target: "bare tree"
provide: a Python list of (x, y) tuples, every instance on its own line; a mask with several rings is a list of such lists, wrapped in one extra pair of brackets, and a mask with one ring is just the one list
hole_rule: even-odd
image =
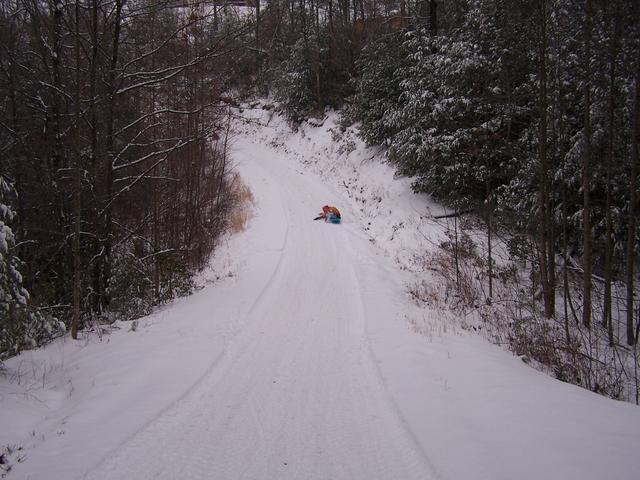
[(640, 157), (638, 144), (640, 140), (640, 56), (636, 66), (636, 73), (634, 94), (632, 136), (631, 142), (630, 173), (629, 188), (630, 192), (629, 205), (629, 214), (626, 253), (626, 327), (626, 337), (628, 345), (634, 345), (637, 340), (637, 336), (634, 332), (634, 299), (635, 273), (634, 269), (636, 260), (635, 245), (636, 240), (637, 192), (638, 164)]
[(591, 111), (591, 88), (590, 83), (591, 69), (590, 65), (592, 34), (592, 9), (591, 0), (585, 0), (586, 14), (584, 29), (585, 57), (584, 107), (584, 125), (583, 129), (584, 135), (583, 171), (582, 176), (583, 204), (583, 262), (584, 266), (583, 279), (583, 309), (582, 322), (585, 327), (591, 329), (591, 297), (592, 287), (591, 283), (592, 259), (591, 216), (590, 192), (591, 186)]
[(613, 271), (612, 261), (613, 251), (612, 224), (612, 189), (613, 175), (615, 123), (614, 119), (615, 111), (616, 81), (616, 65), (619, 46), (620, 26), (620, 5), (618, 1), (614, 1), (612, 5), (613, 11), (611, 16), (612, 30), (609, 52), (609, 84), (608, 107), (608, 148), (606, 164), (606, 194), (605, 217), (606, 224), (605, 243), (604, 288), (604, 299), (602, 324), (608, 331), (609, 345), (614, 346), (613, 325), (611, 310), (612, 306), (611, 295), (611, 290)]
[(73, 314), (71, 328), (71, 335), (73, 339), (77, 339), (78, 329), (80, 322), (80, 299), (81, 271), (80, 248), (81, 202), (81, 159), (80, 148), (80, 86), (81, 76), (80, 53), (80, 8), (79, 1), (75, 0), (75, 76), (74, 99), (74, 151), (75, 155), (74, 184), (73, 192), (74, 198), (74, 212), (75, 218), (74, 225), (73, 248), (74, 270), (73, 293)]
[(539, 25), (540, 33), (538, 58), (539, 94), (539, 111), (540, 115), (539, 134), (539, 200), (538, 204), (539, 212), (539, 240), (540, 274), (543, 291), (545, 315), (550, 318), (555, 314), (555, 268), (552, 227), (551, 196), (551, 172), (547, 149), (547, 68), (546, 64), (547, 48), (547, 7), (546, 0), (538, 0)]

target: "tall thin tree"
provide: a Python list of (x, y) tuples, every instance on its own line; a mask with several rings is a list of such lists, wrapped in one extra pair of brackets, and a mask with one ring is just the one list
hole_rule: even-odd
[(609, 77), (608, 114), (608, 147), (606, 165), (606, 195), (605, 218), (606, 223), (605, 244), (604, 291), (602, 325), (607, 328), (609, 344), (613, 346), (614, 342), (612, 318), (612, 267), (613, 246), (612, 229), (612, 190), (615, 125), (614, 117), (615, 113), (616, 81), (616, 66), (618, 50), (620, 23), (620, 7), (619, 0), (615, 0), (612, 4), (613, 11), (611, 17), (612, 31), (610, 40), (609, 59)]
[(626, 254), (626, 285), (627, 289), (626, 294), (626, 336), (628, 345), (633, 345), (637, 339), (634, 330), (634, 317), (635, 311), (634, 306), (635, 272), (634, 268), (636, 259), (635, 245), (636, 241), (637, 209), (636, 205), (637, 201), (637, 188), (638, 164), (640, 161), (640, 154), (638, 144), (640, 140), (640, 56), (638, 56), (636, 70), (633, 115), (630, 175), (629, 187), (630, 191), (628, 228)]
[(585, 66), (584, 95), (584, 124), (583, 128), (584, 142), (582, 177), (583, 203), (583, 309), (582, 322), (584, 326), (590, 329), (591, 325), (592, 261), (591, 214), (591, 201), (590, 197), (591, 183), (591, 122), (591, 69), (590, 64), (591, 60), (592, 26), (592, 7), (591, 0), (586, 0), (585, 5), (584, 39), (585, 47), (585, 56), (584, 60)]
[(76, 340), (80, 321), (80, 304), (81, 272), (80, 249), (81, 217), (81, 171), (80, 134), (80, 86), (81, 76), (80, 53), (80, 9), (79, 0), (75, 0), (75, 78), (74, 101), (74, 151), (75, 157), (74, 180), (74, 213), (75, 217), (73, 243), (74, 274), (73, 291), (73, 313), (71, 329), (71, 337)]

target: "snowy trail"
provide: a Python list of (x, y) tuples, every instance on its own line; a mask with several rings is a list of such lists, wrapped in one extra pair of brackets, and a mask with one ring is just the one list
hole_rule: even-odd
[[(10, 467), (7, 478), (39, 479), (278, 479), (456, 480), (627, 479), (637, 478), (637, 447), (640, 436), (640, 409), (558, 381), (525, 365), (518, 357), (460, 328), (450, 312), (419, 307), (408, 301), (407, 289), (413, 281), (432, 278), (406, 269), (414, 255), (427, 251), (442, 233), (418, 212), (416, 202), (424, 202), (432, 213), (443, 208), (411, 193), (410, 179), (393, 179), (393, 170), (348, 131), (343, 132), (334, 111), (320, 125), (304, 124), (295, 133), (272, 110), (258, 108), (244, 112), (261, 123), (240, 126), (233, 158), (256, 199), (255, 212), (248, 229), (224, 241), (210, 267), (201, 273), (202, 289), (162, 307), (135, 322), (117, 322), (103, 335), (87, 332), (77, 342), (63, 336), (47, 346), (9, 359), (0, 375), (0, 453), (8, 463), (0, 463), (0, 475)], [(310, 220), (324, 203), (334, 203), (345, 213), (342, 226)]]
[[(253, 240), (245, 262), (253, 267), (253, 277), (245, 282), (252, 290), (246, 303), (237, 309), (241, 319), (223, 354), (192, 389), (84, 475), (89, 479), (126, 478), (147, 479), (364, 479), (425, 479), (438, 477), (392, 403), (368, 347), (365, 332), (366, 305), (360, 271), (372, 269), (373, 261), (368, 255), (366, 243), (347, 222), (339, 226), (310, 221), (320, 206), (332, 200), (332, 193), (310, 175), (303, 175), (267, 149), (248, 143), (239, 146), (235, 154), (241, 172), (257, 200), (258, 215), (250, 227)], [(366, 275), (369, 283), (384, 272)], [(210, 305), (213, 312), (220, 306)]]

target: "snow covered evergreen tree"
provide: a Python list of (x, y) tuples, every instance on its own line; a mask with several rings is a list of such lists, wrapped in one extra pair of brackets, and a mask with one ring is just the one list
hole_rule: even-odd
[(291, 122), (296, 123), (300, 122), (316, 105), (312, 92), (312, 73), (309, 59), (312, 46), (308, 43), (315, 41), (302, 38), (289, 48), (289, 52), (284, 61), (278, 65), (273, 74), (274, 81), (273, 86), (273, 94), (275, 99), (284, 110), (287, 117)]
[(21, 262), (15, 253), (15, 237), (10, 225), (15, 220), (15, 213), (10, 203), (16, 192), (4, 176), (0, 175), (0, 361), (18, 353), (21, 349), (35, 347), (51, 336), (55, 328), (62, 328), (57, 321), (46, 320), (43, 316), (28, 308), (29, 293), (23, 286), (23, 279), (19, 270)]
[(8, 202), (10, 195), (14, 193), (13, 189), (2, 175), (0, 178), (0, 311), (6, 322), (2, 329), (11, 329), (11, 325), (14, 321), (16, 313), (16, 308), (26, 305), (29, 295), (22, 285), (22, 276), (18, 269), (20, 261), (13, 253), (15, 242), (14, 234), (10, 226), (15, 217), (15, 213)]
[(356, 65), (361, 75), (353, 81), (355, 92), (349, 103), (345, 113), (348, 120), (360, 122), (360, 133), (363, 139), (370, 145), (389, 145), (397, 132), (397, 128), (389, 122), (389, 114), (397, 109), (401, 102), (402, 89), (400, 83), (401, 79), (397, 72), (400, 66), (407, 62), (407, 52), (403, 40), (403, 32), (384, 36), (369, 44), (363, 49)]
[[(611, 321), (616, 312), (626, 311), (626, 341), (630, 346), (636, 342), (638, 321), (633, 319), (637, 261), (637, 145), (638, 131), (636, 87), (640, 62), (640, 7), (638, 2), (542, 0), (535, 2), (507, 2), (503, 0), (472, 0), (441, 3), (447, 26), (434, 35), (429, 29), (411, 28), (403, 35), (401, 48), (384, 48), (389, 39), (381, 39), (366, 48), (360, 58), (350, 112), (353, 120), (361, 122), (361, 135), (368, 143), (385, 145), (399, 172), (414, 177), (414, 189), (429, 193), (451, 205), (471, 207), (489, 222), (514, 234), (514, 251), (531, 265), (534, 315), (557, 318), (556, 306), (562, 280), (566, 350), (576, 348), (572, 342), (585, 333), (570, 333), (569, 317), (583, 318), (584, 328), (593, 329), (592, 314), (599, 317), (610, 347), (623, 340), (622, 326), (617, 334)], [(611, 292), (624, 281), (628, 285), (625, 306)], [(593, 274), (603, 278), (603, 286), (593, 281)], [(576, 305), (573, 290), (583, 291)], [(574, 266), (583, 273), (572, 278)]]

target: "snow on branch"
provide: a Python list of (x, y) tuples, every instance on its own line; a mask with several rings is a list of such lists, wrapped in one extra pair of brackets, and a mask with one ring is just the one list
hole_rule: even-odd
[(156, 157), (160, 155), (168, 155), (174, 151), (186, 145), (192, 141), (183, 142), (183, 139), (178, 139), (176, 143), (172, 146), (165, 149), (151, 152), (137, 159), (122, 165), (113, 165), (113, 172), (126, 168), (128, 168), (141, 163), (151, 158)]
[(157, 115), (167, 114), (184, 115), (191, 115), (200, 113), (207, 109), (211, 107), (222, 107), (214, 103), (209, 103), (204, 105), (203, 105), (196, 109), (192, 110), (178, 110), (171, 108), (164, 108), (152, 111), (146, 113), (127, 125), (123, 127), (115, 133), (116, 137), (120, 135), (141, 122), (150, 117)]
[(111, 197), (110, 201), (100, 211), (98, 215), (103, 216), (117, 198), (129, 190), (143, 179), (147, 178), (148, 174), (169, 158), (171, 154), (206, 137), (211, 132), (203, 132), (203, 134), (192, 137), (186, 140), (181, 138), (172, 146), (166, 149), (149, 153), (138, 159), (123, 165), (112, 168), (115, 171), (133, 166), (155, 157), (162, 156), (145, 170), (138, 175), (134, 177), (132, 181), (121, 189)]

